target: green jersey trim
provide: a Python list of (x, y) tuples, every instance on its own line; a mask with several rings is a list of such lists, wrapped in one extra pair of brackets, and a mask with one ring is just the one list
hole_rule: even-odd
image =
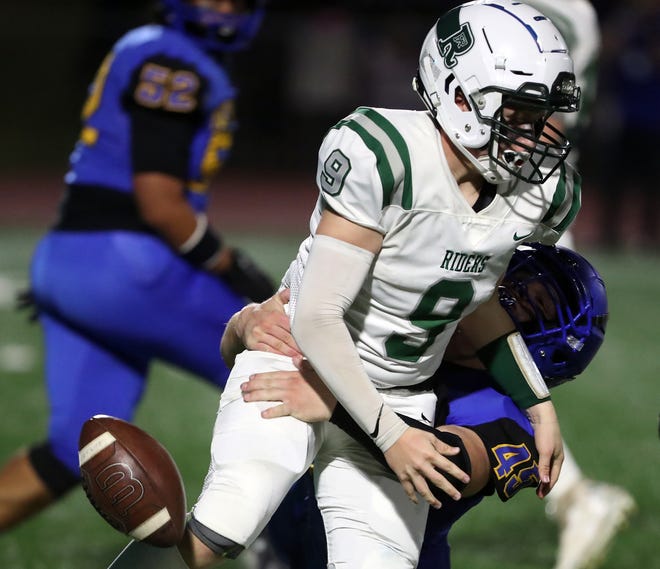
[(393, 190), (394, 184), (394, 177), (384, 149), (381, 143), (362, 126), (355, 121), (350, 119), (343, 119), (332, 128), (338, 129), (342, 127), (346, 127), (355, 132), (361, 138), (364, 143), (373, 153), (376, 157), (376, 167), (381, 183), (383, 194), (383, 205), (387, 204)]
[(376, 158), (376, 167), (381, 181), (383, 193), (383, 207), (392, 205), (394, 191), (402, 185), (401, 206), (408, 211), (412, 206), (412, 176), (410, 154), (405, 141), (395, 126), (379, 113), (372, 109), (364, 107), (360, 107), (349, 117), (341, 121), (333, 128), (337, 129), (344, 126), (354, 131), (374, 154)]
[[(580, 208), (581, 200), (581, 177), (575, 172), (573, 172), (572, 180), (571, 205), (567, 213), (561, 221), (552, 227), (553, 230), (560, 232), (570, 225), (575, 218)], [(543, 223), (550, 222), (564, 203), (566, 199), (568, 190), (567, 179), (567, 170), (562, 163), (559, 179), (552, 201), (550, 208), (542, 220)]]
[(571, 206), (567, 214), (561, 222), (554, 227), (554, 230), (560, 233), (564, 231), (574, 220), (581, 206), (581, 177), (579, 174), (575, 173), (573, 177), (573, 193)]

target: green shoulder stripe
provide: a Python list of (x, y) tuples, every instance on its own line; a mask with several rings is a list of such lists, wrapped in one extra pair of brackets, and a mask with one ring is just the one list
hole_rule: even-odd
[(391, 204), (395, 190), (402, 186), (401, 206), (405, 209), (409, 209), (412, 205), (412, 176), (409, 150), (403, 138), (396, 128), (383, 116), (371, 108), (360, 107), (349, 117), (338, 123), (334, 128), (346, 127), (354, 131), (374, 154), (376, 158), (377, 170), (381, 181), (383, 192), (383, 207)]
[[(568, 212), (560, 222), (552, 227), (557, 231), (563, 231), (575, 218), (579, 210), (581, 202), (581, 178), (577, 172), (573, 172), (572, 181), (572, 202)], [(562, 163), (559, 179), (550, 208), (542, 220), (545, 223), (550, 222), (565, 201), (567, 193), (567, 174), (565, 166)]]
[(574, 220), (581, 206), (581, 177), (576, 171), (573, 176), (573, 191), (571, 207), (566, 215), (560, 223), (556, 225), (553, 229), (560, 233), (564, 231)]
[(383, 205), (389, 204), (394, 187), (394, 177), (384, 149), (380, 141), (373, 136), (362, 126), (354, 120), (350, 119), (343, 119), (332, 128), (338, 129), (344, 126), (354, 131), (363, 141), (368, 148), (373, 152), (376, 157), (376, 165), (382, 187), (383, 195)]

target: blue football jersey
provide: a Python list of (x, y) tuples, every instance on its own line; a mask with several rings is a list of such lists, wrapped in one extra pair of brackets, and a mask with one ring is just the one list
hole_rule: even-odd
[(46, 337), (46, 375), (51, 413), (47, 440), (53, 456), (76, 477), (78, 473), (77, 443), (81, 424), (92, 415), (102, 413), (131, 421), (144, 392), (151, 362), (157, 359), (192, 373), (219, 387), (224, 387), (229, 371), (217, 352), (220, 338), (228, 319), (245, 305), (245, 299), (217, 276), (189, 262), (142, 219), (134, 197), (133, 178), (138, 173), (156, 172), (172, 176), (184, 182), (186, 200), (198, 214), (207, 210), (209, 182), (229, 153), (234, 127), (233, 105), (236, 91), (222, 65), (183, 33), (158, 25), (147, 25), (127, 32), (105, 57), (89, 90), (82, 114), (83, 126), (65, 178), (68, 187), (57, 224), (40, 241), (31, 260), (31, 285)]
[(79, 140), (70, 158), (70, 169), (65, 178), (68, 185), (100, 187), (128, 193), (132, 192), (132, 178), (135, 173), (154, 171), (173, 175), (185, 181), (187, 198), (196, 211), (203, 211), (207, 204), (207, 189), (210, 181), (228, 155), (235, 126), (233, 103), (236, 91), (223, 67), (209, 54), (201, 50), (195, 42), (178, 31), (158, 25), (147, 25), (128, 32), (114, 46), (103, 62), (91, 86), (82, 114), (83, 126)]

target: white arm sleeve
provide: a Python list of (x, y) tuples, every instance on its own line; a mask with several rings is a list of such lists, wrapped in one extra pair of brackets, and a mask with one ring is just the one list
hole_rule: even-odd
[(324, 235), (316, 235), (306, 265), (292, 325), (292, 334), (303, 353), (339, 402), (383, 452), (389, 449), (408, 427), (383, 400), (366, 373), (352, 338), (344, 321), (344, 314), (354, 301), (371, 267), (374, 257), (373, 253), (343, 241)]

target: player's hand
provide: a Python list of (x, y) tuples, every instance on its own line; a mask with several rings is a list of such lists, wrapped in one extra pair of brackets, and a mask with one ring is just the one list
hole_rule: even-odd
[(244, 310), (239, 317), (237, 328), (237, 333), (242, 339), (244, 345), (249, 349), (271, 352), (286, 356), (292, 357), (301, 355), (298, 347), (290, 332), (290, 322), (284, 307), (289, 301), (290, 289), (285, 289), (258, 305), (251, 305)]
[(537, 496), (542, 499), (548, 494), (558, 479), (564, 457), (562, 439), (558, 420), (554, 406), (551, 401), (545, 401), (527, 409), (527, 414), (534, 430), (535, 443), (539, 454), (539, 472), (541, 480), (537, 490)]
[(273, 294), (276, 289), (270, 276), (264, 271), (244, 252), (235, 248), (231, 250), (231, 263), (227, 269), (218, 273), (221, 279), (227, 283), (235, 292), (248, 299), (254, 302), (261, 302), (266, 300)]
[(39, 311), (34, 294), (30, 288), (19, 291), (16, 297), (16, 308), (19, 310), (23, 310), (27, 311), (29, 321), (33, 322), (38, 319)]
[(400, 438), (384, 453), (387, 463), (397, 476), (411, 501), (418, 503), (417, 493), (434, 508), (441, 508), (441, 501), (432, 493), (429, 483), (433, 484), (456, 501), (461, 498), (460, 492), (443, 476), (442, 472), (449, 474), (459, 480), (469, 483), (469, 476), (444, 456), (453, 456), (460, 452), (459, 448), (448, 445), (437, 438), (431, 433), (420, 429), (408, 428)]
[(336, 405), (336, 400), (307, 361), (301, 356), (297, 356), (292, 359), (299, 371), (282, 371), (261, 373), (250, 376), (249, 380), (241, 385), (244, 402), (259, 401), (280, 401), (280, 405), (272, 406), (261, 413), (262, 417), (269, 419), (286, 416), (291, 416), (306, 422), (317, 422), (329, 420)]

